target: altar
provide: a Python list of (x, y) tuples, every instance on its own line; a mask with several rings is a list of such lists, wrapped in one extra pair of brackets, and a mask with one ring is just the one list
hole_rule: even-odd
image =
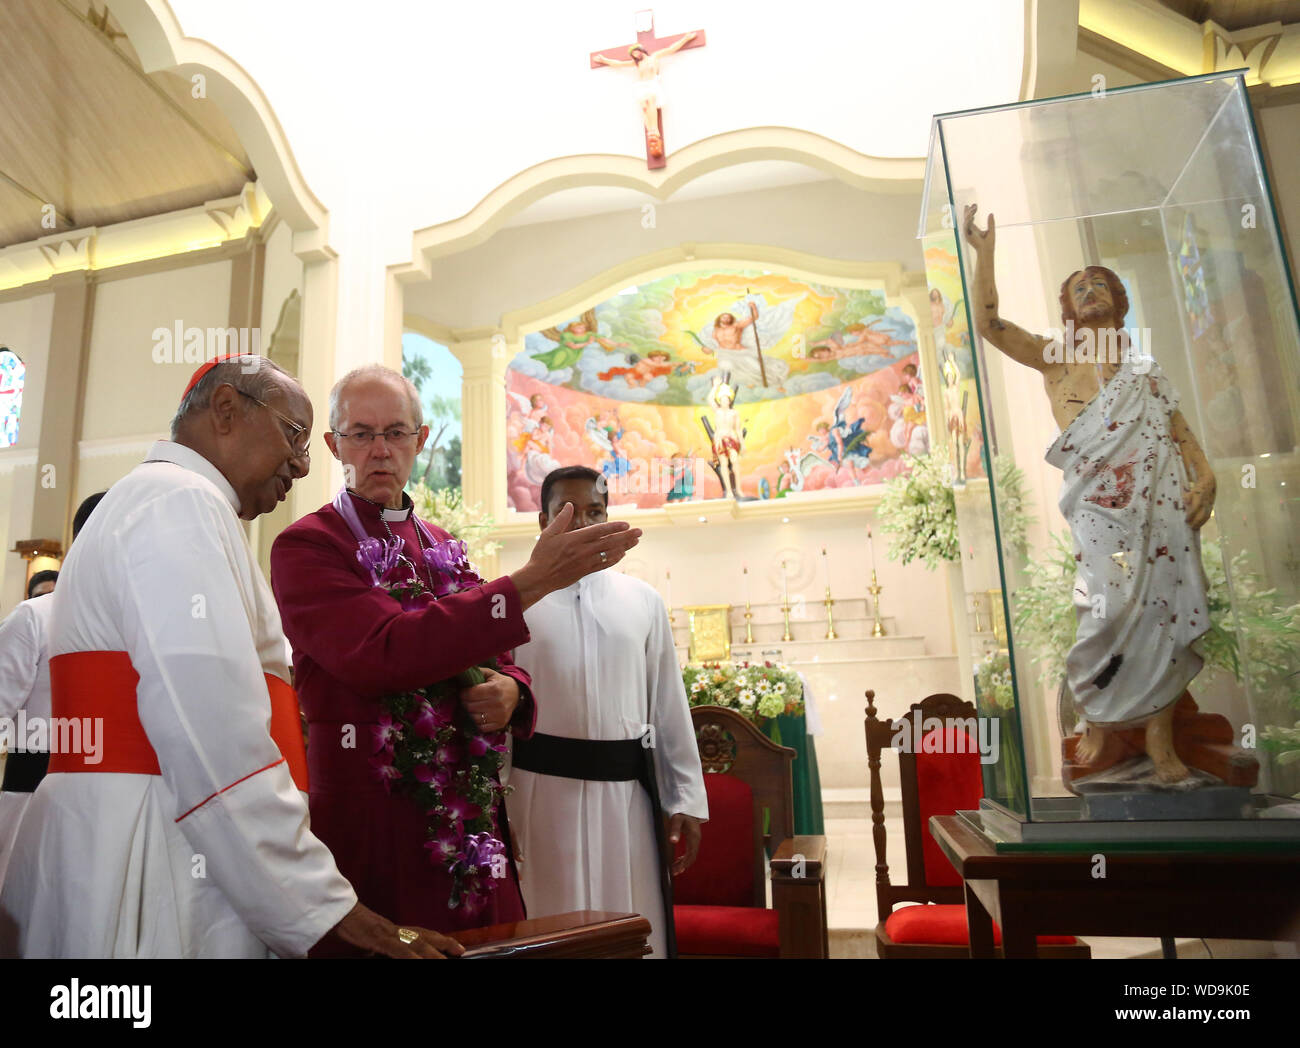
[[(824, 606), (801, 600), (790, 604), (787, 621), (784, 601), (763, 602), (747, 605), (724, 606), (730, 641), (726, 658), (733, 664), (774, 662), (797, 673), (803, 688), (804, 714), (760, 718), (759, 727), (774, 741), (797, 750), (792, 768), (796, 829), (799, 834), (825, 833), (824, 797), (856, 799), (865, 781), (865, 758), (862, 753), (860, 694), (868, 687), (879, 688), (905, 704), (935, 691), (961, 690), (957, 656), (929, 654), (925, 635), (896, 635), (898, 620), (886, 614), (877, 619), (871, 595), (834, 601), (829, 627)], [(685, 665), (691, 661), (691, 613), (687, 607), (671, 608), (679, 659)], [(873, 635), (878, 623), (883, 636)], [(825, 636), (833, 627), (834, 637)]]

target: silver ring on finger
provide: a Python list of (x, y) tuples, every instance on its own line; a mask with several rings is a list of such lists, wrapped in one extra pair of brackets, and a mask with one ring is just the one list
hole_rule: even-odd
[(608, 555), (606, 551), (601, 551), (599, 555), (602, 563), (606, 563), (608, 560)]

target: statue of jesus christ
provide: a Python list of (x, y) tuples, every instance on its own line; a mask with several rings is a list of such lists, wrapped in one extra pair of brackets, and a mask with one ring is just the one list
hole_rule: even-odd
[(692, 42), (697, 34), (693, 32), (682, 37), (671, 45), (651, 53), (638, 43), (629, 48), (629, 60), (614, 60), (599, 54), (594, 56), (595, 61), (610, 67), (635, 66), (637, 73), (637, 100), (642, 117), (650, 156), (657, 159), (664, 155), (663, 142), (659, 129), (659, 111), (664, 103), (664, 94), (660, 78), (659, 58), (675, 53)]
[(1175, 704), (1203, 664), (1190, 645), (1211, 625), (1198, 534), (1212, 511), (1217, 484), (1206, 457), (1178, 407), (1176, 393), (1152, 358), (1132, 359), (1122, 327), (1129, 301), (1119, 278), (1109, 269), (1093, 265), (1069, 275), (1059, 294), (1068, 342), (1123, 348), (1124, 354), (1052, 352), (1054, 340), (1032, 334), (999, 317), (993, 260), (995, 225), (992, 214), (983, 232), (975, 224), (976, 205), (966, 208), (963, 232), (976, 254), (974, 297), (976, 326), (981, 336), (1012, 359), (1040, 371), (1061, 434), (1046, 455), (1064, 474), (1059, 506), (1071, 527), (1078, 570), (1075, 601), (1079, 632), (1066, 660), (1067, 682), (1086, 725), (1074, 761), (1087, 767), (1099, 761), (1108, 731), (1145, 724), (1145, 749), (1161, 782), (1178, 782), (1190, 774), (1174, 750), (1172, 725)]

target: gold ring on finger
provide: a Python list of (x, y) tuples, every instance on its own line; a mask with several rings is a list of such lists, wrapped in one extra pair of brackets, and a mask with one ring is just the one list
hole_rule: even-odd
[(419, 933), (414, 930), (403, 927), (398, 929), (397, 935), (402, 944), (411, 945), (419, 939)]

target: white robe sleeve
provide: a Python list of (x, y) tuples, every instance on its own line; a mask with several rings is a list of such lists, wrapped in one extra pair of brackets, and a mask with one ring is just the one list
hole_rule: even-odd
[(358, 902), (327, 848), (310, 832), (307, 807), (269, 733), (270, 702), (250, 623), (250, 559), (244, 537), (228, 505), (215, 495), (184, 487), (151, 502), (126, 521), (119, 538), (127, 575), (121, 582), (121, 630), (139, 677), (137, 710), (176, 806), (173, 816), (213, 880), (250, 931), (281, 956), (302, 956)]
[(13, 718), (17, 711), (25, 707), (31, 695), (39, 672), (41, 642), (39, 621), (27, 602), (22, 602), (0, 624), (0, 717)]
[(668, 815), (681, 813), (703, 820), (709, 816), (698, 747), (666, 610), (657, 595), (649, 595), (651, 626), (646, 644), (647, 685), (651, 718), (654, 729), (654, 760), (663, 811)]

